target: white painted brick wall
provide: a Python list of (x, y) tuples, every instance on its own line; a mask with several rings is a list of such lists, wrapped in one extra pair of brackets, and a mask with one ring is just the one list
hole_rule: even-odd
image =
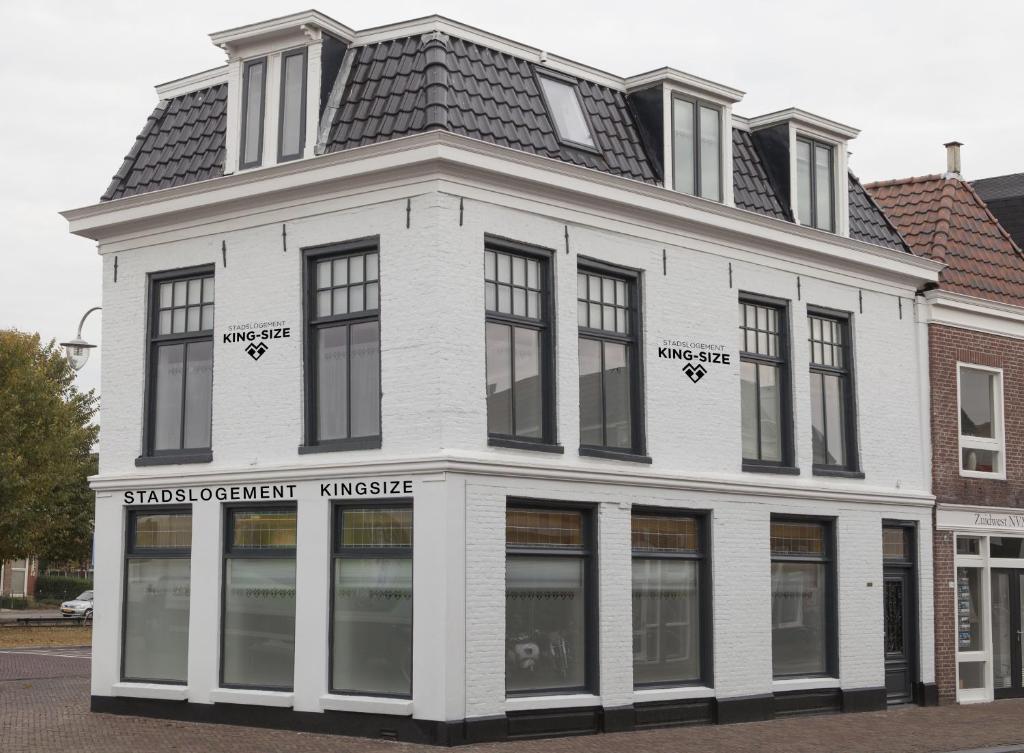
[[(445, 575), (447, 612), (427, 609), (431, 624), (417, 627), (417, 651), (447, 651), (446, 671), (429, 682), (417, 679), (417, 705), (436, 719), (504, 713), (504, 514), (506, 494), (599, 503), (601, 702), (613, 707), (632, 702), (628, 505), (676, 506), (711, 511), (715, 685), (720, 698), (771, 692), (769, 518), (773, 512), (837, 516), (840, 560), (840, 668), (843, 687), (881, 686), (881, 588), (864, 584), (880, 581), (880, 528), (883, 517), (918, 520), (920, 527), (922, 680), (932, 679), (930, 510), (900, 505), (899, 495), (927, 492), (917, 390), (916, 333), (908, 305), (901, 321), (895, 297), (866, 290), (861, 314), (857, 288), (820, 269), (802, 273), (800, 301), (793, 272), (738, 258), (728, 243), (677, 236), (673, 245), (570, 223), (570, 253), (565, 250), (565, 222), (550, 205), (530, 213), (476, 200), (460, 199), (428, 188), (412, 196), (409, 228), (404, 197), (342, 210), (332, 204), (297, 206), (287, 218), (288, 252), (281, 251), (281, 224), (257, 214), (227, 223), (196, 226), (158, 244), (142, 239), (133, 250), (118, 251), (118, 283), (113, 283), (113, 255), (104, 257), (101, 476), (129, 476), (128, 487), (185, 484), (189, 474), (319, 466), (330, 479), (333, 465), (357, 473), (359, 462), (453, 455), (494, 463), (525, 461), (538, 468), (634, 473), (646, 467), (578, 456), (576, 265), (580, 255), (640, 269), (643, 273), (645, 384), (648, 448), (652, 474), (686, 474), (714, 481), (757, 484), (775, 496), (713, 494), (595, 483), (449, 475), (448, 482), (418, 488), (417, 505), (444, 506), (446, 523), (427, 523), (431, 536), (417, 538), (418, 556)], [(301, 247), (380, 235), (383, 422), (383, 449), (302, 456), (302, 390)], [(486, 424), (482, 258), (485, 232), (554, 250), (558, 437), (565, 455), (540, 455), (486, 446)], [(199, 467), (135, 468), (141, 450), (146, 340), (146, 273), (206, 263), (216, 264), (217, 304), (214, 371), (213, 462)], [(795, 424), (799, 478), (741, 473), (737, 297), (741, 290), (791, 299)], [(853, 311), (856, 339), (858, 412), (864, 481), (812, 477), (805, 308), (808, 302)], [(190, 635), (196, 652), (189, 697), (203, 702), (216, 682), (216, 579), (209, 573), (192, 598), (198, 608)], [(97, 594), (113, 605), (120, 599), (122, 535), (119, 494), (98, 500)], [(654, 358), (661, 337), (727, 344), (734, 361), (694, 384), (680, 372), (681, 363)], [(219, 342), (227, 324), (284, 319), (293, 332), (254, 363), (239, 344)], [(803, 489), (847, 489), (896, 494), (892, 505), (796, 501), (782, 488), (794, 484)], [(108, 692), (116, 677), (117, 626), (97, 618), (96, 692)], [(321, 667), (297, 673), (296, 703), (311, 711), (326, 680)], [(299, 633), (307, 644), (298, 654), (313, 662), (326, 654), (326, 628), (307, 622)], [(299, 571), (323, 570), (299, 601), (308, 604), (326, 587), (329, 564), (312, 561), (307, 553)], [(298, 500), (324, 526), (326, 512), (311, 485)], [(207, 570), (220, 567), (217, 551), (194, 554)], [(217, 514), (205, 509), (195, 521), (219, 526)], [(430, 571), (417, 569), (417, 588), (432, 581)], [(195, 539), (208, 549), (217, 538), (209, 532)], [(303, 537), (320, 536), (317, 526), (303, 525)], [(221, 264), (221, 241), (227, 243), (227, 267)], [(422, 666), (439, 671), (437, 655)], [(667, 275), (662, 272), (662, 248), (667, 250)]]

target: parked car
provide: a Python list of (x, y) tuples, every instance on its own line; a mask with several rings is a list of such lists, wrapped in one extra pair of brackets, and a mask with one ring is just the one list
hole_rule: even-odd
[(93, 612), (93, 591), (89, 590), (82, 593), (74, 599), (62, 603), (60, 609), (62, 617), (91, 617)]

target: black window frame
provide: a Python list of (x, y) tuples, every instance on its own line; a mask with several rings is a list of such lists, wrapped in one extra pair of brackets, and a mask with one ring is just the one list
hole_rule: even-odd
[[(714, 638), (712, 560), (710, 528), (711, 516), (710, 511), (640, 505), (633, 505), (630, 517), (631, 551), (631, 566), (634, 560), (659, 559), (689, 560), (698, 562), (698, 620), (700, 643), (700, 675), (696, 680), (681, 682), (665, 682), (637, 683), (634, 678), (633, 686), (635, 690), (676, 687), (714, 687)], [(632, 521), (634, 515), (693, 519), (697, 523), (699, 549), (698, 553), (678, 552), (664, 552), (637, 550), (632, 547)]]
[(163, 679), (134, 677), (128, 676), (125, 672), (127, 611), (128, 601), (128, 565), (132, 559), (189, 559), (191, 569), (191, 557), (192, 547), (158, 548), (140, 548), (135, 545), (135, 535), (137, 528), (137, 518), (141, 515), (177, 514), (188, 513), (191, 519), (193, 515), (192, 504), (184, 505), (163, 505), (151, 508), (125, 509), (123, 573), (121, 594), (120, 654), (119, 673), (120, 682), (133, 682), (150, 683), (182, 687), (188, 685), (188, 681), (174, 681)]
[[(824, 565), (826, 577), (825, 591), (827, 603), (826, 608), (826, 632), (825, 671), (821, 673), (796, 673), (776, 674), (773, 667), (773, 680), (830, 678), (839, 680), (838, 592), (837, 521), (836, 517), (781, 514), (772, 513), (769, 519), (769, 547), (770, 563), (779, 562), (805, 562)], [(795, 554), (774, 554), (771, 549), (771, 523), (785, 523), (810, 524), (823, 526), (824, 530), (823, 542), (825, 551), (822, 556)]]
[[(579, 274), (595, 274), (625, 282), (629, 303), (629, 321), (626, 335), (606, 330), (579, 326), (577, 317), (577, 348), (579, 339), (584, 339), (625, 344), (630, 353), (629, 357), (631, 374), (630, 395), (632, 445), (629, 449), (597, 445), (584, 445), (581, 438), (578, 454), (582, 456), (650, 463), (652, 459), (647, 455), (644, 389), (644, 360), (642, 356), (643, 339), (642, 296), (642, 271), (622, 267), (579, 255), (575, 272), (577, 279)], [(607, 435), (603, 380), (602, 376), (602, 437)], [(602, 346), (602, 365), (604, 358)]]
[[(811, 216), (811, 223), (803, 226), (833, 233), (837, 232), (838, 225), (836, 187), (837, 178), (836, 153), (836, 144), (825, 141), (799, 132), (796, 136), (796, 141), (808, 144), (810, 148), (809, 184), (811, 204), (810, 210)], [(832, 210), (831, 215), (831, 225), (827, 227), (821, 227), (819, 221), (817, 191), (816, 152), (817, 147), (825, 148), (829, 153), (830, 177), (829, 196)], [(799, 185), (796, 193), (799, 197)], [(799, 223), (799, 211), (796, 217)], [(798, 170), (796, 179), (799, 180)]]
[[(265, 504), (254, 504), (250, 502), (222, 504), (222, 516), (223, 526), (221, 546), (221, 582), (218, 648), (218, 687), (227, 689), (262, 690), (280, 692), (294, 692), (294, 656), (292, 684), (285, 686), (261, 686), (246, 684), (224, 683), (227, 591), (227, 567), (229, 558), (242, 559), (293, 559), (297, 563), (298, 533), (298, 506), (296, 501), (276, 501)], [(270, 549), (255, 549), (248, 547), (232, 547), (233, 523), (234, 512), (294, 512), (296, 517), (296, 545), (290, 548)], [(297, 610), (298, 604), (296, 599), (296, 627), (299, 616)], [(296, 568), (296, 592), (299, 587)], [(293, 641), (295, 627), (293, 625)]]
[[(853, 313), (808, 304), (807, 311), (809, 353), (809, 372), (839, 376), (843, 386), (842, 405), (844, 424), (843, 436), (846, 452), (846, 463), (842, 465), (823, 464), (813, 463), (813, 446), (812, 451), (812, 474), (820, 476), (834, 476), (852, 478), (864, 478), (860, 463), (857, 402)], [(813, 359), (813, 335), (812, 318), (835, 322), (839, 325), (842, 341), (840, 345), (844, 366), (842, 368), (815, 363)]]
[[(790, 320), (791, 304), (790, 300), (741, 291), (738, 303), (774, 308), (778, 313), (779, 330), (777, 334), (779, 355), (775, 357), (746, 351), (742, 341), (739, 350), (739, 361), (778, 366), (780, 401), (780, 422), (781, 460), (775, 461), (742, 457), (742, 441), (741, 448), (742, 472), (760, 472), (796, 475), (800, 472), (796, 465), (793, 430), (792, 366), (790, 336)], [(758, 451), (761, 452), (761, 437), (760, 410), (758, 406)], [(739, 325), (739, 331), (743, 333), (746, 328), (744, 319)], [(760, 395), (758, 389), (757, 395), (759, 407)], [(742, 414), (740, 430), (742, 434)]]
[[(341, 545), (342, 514), (344, 510), (376, 507), (414, 510), (414, 501), (412, 497), (349, 499), (332, 499), (331, 523), (330, 586), (331, 590), (328, 620), (328, 694), (382, 698), (412, 699), (415, 665), (414, 660), (411, 665), (409, 694), (391, 694), (334, 688), (334, 644), (336, 559), (361, 559), (374, 558), (411, 559), (415, 569), (415, 521), (413, 521), (413, 544), (408, 547), (394, 547), (378, 548), (368, 547), (354, 548)], [(414, 658), (415, 642), (415, 573), (413, 573), (413, 613), (410, 640), (410, 653)]]
[[(267, 89), (267, 81), (269, 69), (267, 56), (246, 60), (243, 66), (242, 77), (242, 85), (241, 118), (239, 146), (239, 169), (242, 170), (261, 166), (263, 161)], [(248, 94), (249, 88), (248, 84), (251, 68), (261, 64), (263, 68), (263, 74), (259, 118), (259, 128), (257, 138), (257, 157), (255, 161), (245, 162), (245, 156), (247, 140), (250, 135), (247, 131)]]
[[(147, 280), (148, 302), (147, 348), (143, 414), (143, 452), (135, 461), (136, 466), (197, 463), (212, 462), (213, 416), (213, 394), (211, 386), (211, 417), (210, 446), (203, 448), (153, 449), (155, 437), (156, 411), (155, 403), (158, 353), (161, 345), (184, 344), (183, 371), (187, 373), (187, 346), (194, 342), (210, 341), (211, 345), (211, 355), (215, 369), (216, 355), (214, 328), (192, 332), (159, 334), (159, 315), (160, 307), (159, 288), (161, 284), (193, 279), (213, 279), (216, 291), (215, 265), (208, 264), (150, 273)], [(185, 402), (183, 394), (182, 399), (181, 441), (184, 445), (185, 422), (184, 418)], [(213, 305), (215, 324), (217, 303), (215, 294)], [(187, 380), (183, 373), (182, 390), (186, 390)]]
[[(724, 107), (709, 100), (674, 92), (671, 98), (671, 154), (673, 175), (672, 190), (685, 194), (721, 203), (724, 199), (724, 189), (725, 171), (723, 167), (724, 160), (722, 154), (725, 136)], [(677, 100), (691, 103), (694, 108), (694, 144), (693, 148), (694, 190), (692, 194), (677, 188), (675, 169), (676, 140), (675, 135), (675, 104)], [(718, 162), (719, 184), (717, 197), (704, 196), (702, 192), (701, 179), (701, 138), (700, 109), (703, 107), (717, 112), (719, 125), (718, 144)]]
[[(383, 424), (382, 385), (383, 381), (381, 344), (382, 290), (379, 235), (302, 249), (303, 259), (303, 324), (305, 336), (303, 346), (304, 378), (304, 443), (298, 447), (299, 454), (367, 449), (379, 449), (382, 445)], [(350, 329), (352, 325), (376, 320), (378, 327), (378, 372), (380, 383), (378, 387), (378, 434), (370, 436), (323, 440), (318, 439), (317, 393), (318, 387), (316, 360), (317, 354), (316, 332), (322, 327), (344, 325)], [(316, 298), (317, 290), (316, 265), (320, 261), (370, 253), (378, 253), (378, 304), (376, 310), (361, 312), (320, 317), (315, 315), (317, 304)], [(351, 380), (346, 378), (347, 400), (347, 419), (351, 436)]]
[[(510, 557), (521, 556), (535, 557), (542, 556), (565, 557), (577, 557), (583, 559), (584, 587), (584, 638), (586, 642), (584, 654), (584, 683), (580, 686), (571, 686), (538, 690), (509, 691), (506, 677), (505, 698), (534, 697), (581, 693), (598, 694), (600, 685), (600, 664), (599, 548), (597, 535), (598, 509), (597, 503), (554, 500), (546, 500), (508, 496), (504, 508), (506, 521), (503, 529), (505, 541), (505, 563)], [(581, 547), (554, 547), (509, 546), (507, 542), (507, 514), (510, 509), (526, 509), (559, 512), (581, 512)], [(507, 614), (503, 633), (507, 639)], [(505, 597), (507, 604), (507, 586), (506, 582)]]
[[(563, 448), (557, 443), (556, 391), (557, 387), (555, 351), (556, 333), (556, 312), (554, 304), (554, 271), (555, 255), (553, 250), (487, 234), (485, 238), (484, 253), (491, 251), (520, 257), (539, 262), (540, 302), (540, 319), (488, 310), (485, 302), (485, 328), (489, 322), (516, 328), (531, 329), (540, 332), (540, 362), (543, 373), (541, 382), (542, 396), (542, 438), (519, 436), (514, 433), (515, 423), (515, 403), (514, 388), (511, 396), (513, 431), (511, 435), (488, 432), (488, 444), (493, 446), (553, 452), (563, 452)], [(513, 386), (515, 382), (515, 361), (513, 352), (511, 377)], [(484, 285), (488, 281), (484, 273)]]
[[(560, 145), (594, 154), (601, 154), (592, 120), (588, 112), (576, 78), (550, 69), (533, 66), (535, 84), (545, 108), (545, 114), (549, 120), (556, 139)], [(555, 117), (553, 108), (542, 83), (544, 78), (570, 87), (574, 92), (585, 123), (588, 129), (593, 144), (582, 143), (567, 138), (562, 135)]]
[[(306, 140), (306, 119), (308, 84), (308, 61), (307, 46), (281, 52), (280, 60), (280, 83), (278, 117), (277, 159), (278, 163), (301, 159), (304, 155)], [(299, 127), (299, 142), (297, 154), (288, 156), (283, 155), (284, 143), (284, 127), (286, 76), (286, 62), (289, 58), (297, 56), (302, 57), (302, 72), (300, 100)]]

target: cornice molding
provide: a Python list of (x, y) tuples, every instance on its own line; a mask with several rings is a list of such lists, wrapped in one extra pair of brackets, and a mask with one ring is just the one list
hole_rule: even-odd
[(178, 469), (165, 473), (100, 474), (90, 478), (91, 489), (99, 493), (167, 486), (184, 487), (234, 483), (238, 484), (298, 482), (323, 482), (353, 478), (379, 478), (383, 476), (408, 475), (466, 474), (481, 477), (513, 477), (520, 479), (666, 489), (714, 494), (856, 503), (933, 507), (934, 497), (925, 491), (907, 491), (867, 486), (838, 480), (833, 484), (778, 481), (774, 478), (738, 479), (724, 475), (651, 472), (649, 467), (636, 471), (621, 468), (611, 471), (596, 467), (568, 466), (555, 461), (544, 462), (539, 459), (501, 461), (467, 452), (415, 457), (389, 458), (340, 463), (268, 466), (264, 468), (210, 469)]
[(917, 289), (938, 279), (941, 263), (806, 227), (648, 184), (442, 131), (435, 131), (277, 165), (62, 212), (73, 233), (101, 241), (154, 231), (177, 222), (213, 216), (217, 211), (237, 210), (241, 205), (251, 212), (284, 199), (295, 202), (304, 197), (324, 197), (336, 189), (371, 191), (376, 186), (449, 177), (477, 181), (500, 193), (513, 183), (526, 195), (615, 214), (631, 222), (646, 224), (655, 222), (675, 232), (703, 232), (720, 237), (729, 237), (838, 269), (856, 269), (860, 274)]
[(747, 124), (750, 130), (754, 130), (782, 123), (791, 123), (797, 127), (819, 133), (839, 141), (845, 141), (853, 139), (860, 133), (859, 129), (838, 122), (806, 111), (798, 108), (793, 107), (775, 112), (747, 119)]
[(160, 100), (170, 99), (194, 91), (228, 82), (228, 64), (217, 67), (158, 85), (155, 87), (157, 95)]
[(1024, 307), (952, 292), (940, 289), (932, 289), (919, 296), (923, 299), (922, 316), (925, 323), (942, 325), (1017, 339), (1024, 339)]

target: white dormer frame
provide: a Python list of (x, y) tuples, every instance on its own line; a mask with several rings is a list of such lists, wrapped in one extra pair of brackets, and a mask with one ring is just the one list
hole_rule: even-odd
[(788, 125), (790, 165), (790, 201), (795, 223), (799, 224), (798, 183), (796, 164), (797, 139), (801, 136), (832, 146), (833, 153), (834, 233), (849, 238), (849, 186), (848, 179), (849, 163), (848, 142), (859, 134), (860, 130), (794, 107), (749, 119), (748, 124), (751, 131), (784, 123)]
[[(699, 103), (704, 103), (720, 109), (720, 169), (721, 203), (730, 206), (734, 206), (732, 163), (732, 106), (741, 100), (744, 93), (737, 89), (710, 81), (670, 68), (662, 68), (626, 79), (627, 92), (638, 91), (660, 85), (662, 90), (663, 136), (663, 174), (664, 186), (671, 189), (674, 185), (674, 164), (673, 101), (677, 96)], [(699, 118), (699, 109), (694, 115)]]
[(261, 165), (245, 170), (253, 170), (276, 165), (278, 161), (282, 56), (301, 47), (306, 49), (306, 85), (303, 159), (314, 156), (319, 118), (319, 97), (323, 36), (326, 32), (350, 44), (356, 33), (314, 10), (210, 35), (212, 41), (223, 49), (228, 57), (225, 77), (228, 82), (227, 129), (225, 144), (225, 175), (240, 171), (243, 71), (247, 61), (263, 57), (267, 59), (264, 113), (264, 136)]

